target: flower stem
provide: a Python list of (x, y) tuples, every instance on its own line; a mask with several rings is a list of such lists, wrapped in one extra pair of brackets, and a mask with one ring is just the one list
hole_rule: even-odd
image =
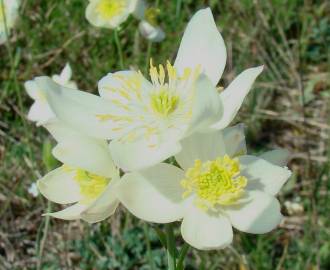
[(168, 269), (169, 270), (176, 270), (176, 251), (174, 233), (172, 224), (167, 224), (165, 225), (166, 233), (167, 251)]
[(118, 31), (116, 28), (114, 31), (114, 38), (118, 53), (119, 57), (119, 61), (121, 70), (124, 70), (124, 66), (123, 53), (121, 44), (119, 38)]
[(189, 250), (190, 247), (186, 242), (181, 249), (178, 259), (177, 268), (177, 270), (183, 270), (184, 268), (184, 260)]

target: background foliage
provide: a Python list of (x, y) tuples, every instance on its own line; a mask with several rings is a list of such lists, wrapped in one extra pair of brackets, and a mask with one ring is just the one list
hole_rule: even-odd
[[(330, 1), (266, 0), (209, 0), (158, 1), (160, 12), (159, 22), (168, 35), (164, 42), (151, 45), (139, 35), (136, 21), (131, 19), (121, 27), (120, 36), (125, 58), (125, 67), (146, 70), (148, 50), (156, 63), (174, 59), (185, 25), (194, 12), (206, 5), (210, 5), (228, 48), (228, 62), (221, 85), (226, 86), (239, 72), (248, 67), (265, 64), (266, 68), (258, 80), (240, 112), (238, 120), (247, 124), (249, 151), (258, 152), (280, 147), (288, 148), (293, 154), (289, 166), (295, 172), (280, 195), (285, 218), (279, 229), (269, 234), (259, 236), (236, 233), (233, 247), (225, 250), (206, 252), (190, 250), (186, 269), (281, 269), (302, 270), (330, 269), (330, 228), (329, 224), (330, 156), (330, 101)], [(118, 56), (113, 37), (113, 31), (93, 28), (86, 20), (83, 13), (88, 1), (74, 0), (37, 0), (33, 1), (23, 0), (19, 20), (8, 45), (0, 47), (0, 203), (0, 269), (165, 269), (165, 256), (155, 232), (147, 225), (121, 210), (112, 218), (100, 224), (90, 225), (80, 221), (68, 222), (44, 218), (40, 215), (48, 209), (58, 209), (58, 205), (52, 205), (40, 196), (33, 198), (28, 192), (29, 185), (57, 163), (48, 155), (54, 142), (44, 130), (27, 121), (26, 114), (31, 103), (23, 88), (23, 82), (39, 75), (51, 75), (60, 71), (68, 60), (73, 67), (73, 79), (77, 81), (80, 88), (96, 92), (97, 81), (108, 72), (119, 70)], [(296, 202), (304, 211), (293, 210), (285, 202)], [(177, 245), (183, 244), (178, 232)], [(158, 230), (162, 227), (153, 225)]]

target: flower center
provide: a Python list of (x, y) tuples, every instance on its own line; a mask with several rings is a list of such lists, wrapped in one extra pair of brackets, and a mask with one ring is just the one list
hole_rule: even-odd
[(196, 206), (203, 210), (215, 210), (216, 206), (221, 205), (227, 205), (234, 204), (242, 195), (247, 184), (247, 180), (246, 177), (240, 175), (239, 161), (236, 159), (231, 159), (226, 155), (222, 158), (218, 158), (213, 161), (209, 161), (202, 163), (201, 160), (195, 160), (195, 165), (186, 171), (186, 178), (181, 181), (181, 185), (186, 190), (183, 194), (184, 199), (193, 193), (196, 194), (195, 202)]
[(154, 26), (157, 26), (158, 22), (157, 24), (157, 18), (160, 13), (160, 9), (155, 8), (151, 7), (147, 9), (146, 8), (145, 15), (145, 20), (149, 23)]
[(120, 0), (101, 0), (97, 6), (96, 8), (102, 19), (107, 20), (112, 18), (120, 13), (125, 9), (126, 5), (126, 1)]
[(151, 106), (153, 110), (163, 116), (167, 116), (175, 110), (178, 104), (179, 98), (178, 96), (174, 95), (169, 92), (165, 90), (162, 90), (157, 93), (152, 95), (151, 98)]
[(80, 188), (80, 192), (83, 198), (81, 202), (86, 204), (90, 203), (101, 195), (104, 191), (111, 180), (111, 179), (91, 173), (81, 169), (77, 168), (73, 168), (69, 166), (66, 166), (66, 170), (74, 172), (74, 180), (78, 183)]

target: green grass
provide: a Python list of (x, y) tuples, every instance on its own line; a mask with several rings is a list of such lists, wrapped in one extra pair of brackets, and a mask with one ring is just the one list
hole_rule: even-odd
[[(234, 248), (209, 252), (189, 251), (185, 269), (275, 269), (310, 270), (330, 268), (330, 224), (329, 220), (330, 204), (330, 165), (329, 161), (330, 151), (330, 73), (330, 4), (325, 1), (289, 1), (279, 0), (251, 1), (184, 0), (180, 1), (159, 1), (160, 15), (159, 21), (167, 34), (166, 40), (159, 44), (153, 44), (150, 51), (155, 63), (163, 63), (174, 59), (186, 24), (192, 14), (205, 5), (211, 6), (217, 23), (224, 37), (228, 51), (228, 63), (221, 84), (225, 86), (240, 72), (249, 67), (265, 64), (266, 68), (246, 100), (237, 120), (247, 124), (249, 149), (253, 154), (277, 147), (288, 148), (293, 154), (289, 166), (295, 174), (279, 196), (282, 203), (286, 201), (298, 201), (304, 208), (304, 213), (289, 214), (284, 206), (285, 221), (280, 228), (269, 234), (260, 236), (235, 233)], [(8, 46), (0, 46), (0, 235), (0, 269), (37, 269), (38, 264), (44, 269), (166, 269), (165, 253), (154, 231), (150, 229), (147, 237), (144, 223), (120, 211), (112, 218), (102, 223), (91, 226), (83, 222), (68, 222), (51, 219), (45, 238), (45, 219), (40, 215), (47, 210), (47, 202), (41, 196), (33, 199), (26, 189), (53, 165), (49, 158), (49, 142), (54, 143), (44, 130), (27, 121), (25, 116), (31, 103), (23, 88), (23, 83), (35, 76), (58, 74), (67, 61), (73, 67), (73, 78), (81, 89), (96, 92), (97, 81), (107, 73), (120, 69), (113, 31), (94, 28), (85, 20), (84, 12), (87, 1), (74, 0), (56, 1), (37, 1), (22, 1), (19, 19)], [(123, 50), (125, 68), (134, 68), (146, 72), (148, 42), (138, 35), (137, 21), (130, 19), (120, 28), (119, 37)], [(42, 256), (38, 256), (43, 238), (45, 239)], [(182, 246), (183, 242), (177, 230), (177, 244)], [(150, 257), (155, 259), (150, 265)]]

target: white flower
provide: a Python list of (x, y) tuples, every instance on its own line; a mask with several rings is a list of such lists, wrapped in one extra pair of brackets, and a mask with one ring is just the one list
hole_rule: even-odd
[[(0, 3), (0, 44), (4, 43), (8, 38), (6, 31), (10, 32), (10, 29), (14, 27), (15, 22), (18, 16), (18, 11), (20, 3), (20, 1), (19, 0), (1, 0)], [(2, 1), (3, 1), (3, 5), (2, 6)]]
[[(28, 119), (31, 121), (37, 122), (37, 125), (41, 125), (45, 123), (50, 120), (55, 118), (55, 115), (49, 106), (42, 88), (39, 87), (35, 80), (30, 80), (25, 83), (25, 87), (28, 94), (35, 101), (31, 107), (28, 114)], [(60, 75), (53, 75), (52, 78), (55, 82), (59, 84), (69, 88), (76, 89), (77, 87), (76, 83), (72, 80), (71, 82), (72, 72), (70, 65), (67, 63)]]
[(158, 69), (151, 64), (150, 72), (151, 82), (144, 78), (140, 72), (130, 71), (122, 71), (109, 74), (100, 80), (99, 85), (100, 98), (81, 91), (69, 91), (55, 84), (47, 78), (39, 78), (38, 83), (45, 89), (49, 89), (46, 96), (53, 110), (61, 120), (94, 137), (111, 139), (110, 148), (114, 160), (117, 165), (125, 170), (134, 170), (144, 168), (162, 161), (177, 153), (181, 150), (180, 140), (195, 132), (205, 132), (210, 131), (211, 127), (224, 128), (229, 124), (236, 114), (257, 75), (261, 72), (262, 67), (248, 69), (241, 74), (219, 95), (215, 88), (223, 72), (226, 61), (226, 49), (222, 38), (216, 26), (210, 9), (206, 8), (197, 12), (190, 21), (185, 31), (174, 66), (168, 62), (165, 66), (160, 64)]
[(86, 10), (86, 17), (89, 22), (93, 25), (97, 27), (116, 28), (127, 19), (130, 14), (135, 14), (138, 18), (144, 11), (145, 6), (144, 1), (140, 0), (90, 0)]
[(117, 207), (119, 202), (116, 196), (114, 187), (116, 186), (119, 180), (119, 172), (115, 167), (111, 158), (106, 142), (101, 140), (89, 137), (75, 131), (56, 120), (46, 123), (45, 126), (58, 142), (57, 146), (53, 150), (53, 155), (64, 164), (62, 166), (50, 172), (37, 182), (38, 189), (46, 198), (56, 203), (63, 204), (75, 203), (61, 211), (45, 214), (53, 217), (67, 220), (82, 219), (88, 222), (92, 223), (100, 221), (108, 217), (114, 213)]
[[(175, 156), (176, 160), (181, 168), (169, 164), (161, 163), (152, 167), (125, 175), (117, 187), (118, 197), (125, 207), (136, 216), (149, 222), (164, 223), (172, 222), (182, 219), (181, 232), (184, 240), (194, 247), (200, 249), (217, 249), (226, 247), (232, 242), (233, 234), (233, 227), (244, 232), (259, 234), (269, 232), (279, 224), (282, 218), (279, 203), (275, 196), (289, 177), (291, 173), (287, 168), (274, 164), (262, 158), (249, 155), (246, 155), (244, 136), (241, 125), (214, 132), (202, 134), (195, 134), (183, 140), (183, 150)], [(269, 159), (282, 162), (287, 159), (287, 153), (284, 149), (266, 155)], [(273, 155), (277, 155), (276, 159), (272, 159)]]
[(39, 191), (38, 190), (37, 185), (36, 183), (32, 183), (28, 189), (28, 193), (32, 195), (33, 197), (37, 197), (39, 195)]

